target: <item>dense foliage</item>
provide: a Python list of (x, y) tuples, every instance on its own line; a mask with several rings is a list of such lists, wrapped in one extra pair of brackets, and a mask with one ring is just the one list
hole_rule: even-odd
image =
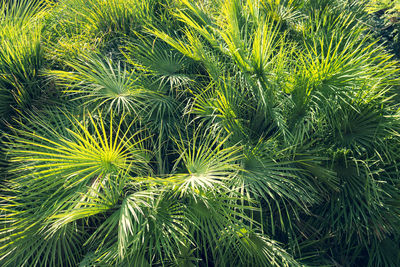
[(369, 25), (370, 25), (374, 35), (380, 42), (385, 44), (389, 51), (395, 54), (398, 60), (400, 57), (400, 1), (392, 0), (371, 0), (368, 5), (367, 9), (370, 14), (370, 17), (368, 21)]
[(2, 136), (1, 141), (0, 266), (400, 266), (400, 112), (397, 95), (399, 88), (399, 66), (386, 46), (378, 41), (369, 29), (371, 5), (355, 0), (111, 0), (2, 1), (0, 8), (0, 108)]

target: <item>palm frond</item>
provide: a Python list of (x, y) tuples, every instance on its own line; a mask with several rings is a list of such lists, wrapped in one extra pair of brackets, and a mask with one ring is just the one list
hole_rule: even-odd
[(49, 77), (54, 77), (57, 84), (65, 88), (64, 92), (68, 95), (77, 100), (82, 99), (85, 106), (92, 106), (94, 110), (105, 108), (112, 110), (117, 113), (134, 113), (138, 114), (143, 107), (141, 104), (147, 96), (152, 94), (152, 91), (148, 90), (141, 85), (140, 77), (136, 72), (128, 70), (121, 62), (115, 63), (111, 59), (107, 58), (103, 59), (96, 55), (92, 55), (67, 63), (74, 71), (52, 71), (48, 72)]
[(5, 118), (15, 109), (21, 110), (26, 109), (32, 105), (33, 100), (37, 99), (40, 93), (40, 86), (39, 71), (43, 62), (43, 52), (41, 48), (41, 18), (43, 11), (38, 1), (17, 1), (9, 3), (2, 1), (0, 4), (0, 101), (0, 115)]
[(157, 40), (151, 41), (142, 37), (139, 42), (133, 43), (126, 48), (129, 54), (126, 54), (127, 58), (127, 61), (135, 65), (143, 71), (150, 74), (160, 88), (178, 89), (194, 81), (190, 74), (191, 70), (191, 64), (193, 67), (193, 62), (178, 52), (173, 50), (164, 43)]

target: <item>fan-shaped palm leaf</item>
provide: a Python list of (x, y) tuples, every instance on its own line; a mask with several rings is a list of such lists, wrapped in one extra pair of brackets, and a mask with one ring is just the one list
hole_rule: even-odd
[(47, 74), (54, 77), (57, 83), (65, 88), (64, 92), (76, 99), (83, 99), (85, 105), (92, 105), (95, 110), (100, 108), (105, 107), (118, 113), (138, 113), (143, 107), (142, 103), (144, 98), (153, 92), (142, 87), (139, 75), (133, 71), (129, 72), (119, 61), (116, 65), (110, 58), (102, 59), (97, 55), (93, 55), (74, 61), (67, 63), (73, 70), (72, 72), (60, 71), (52, 71)]

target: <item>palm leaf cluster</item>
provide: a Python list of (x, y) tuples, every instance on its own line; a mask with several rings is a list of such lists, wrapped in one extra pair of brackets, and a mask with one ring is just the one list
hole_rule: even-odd
[(58, 1), (0, 1), (0, 87), (1, 139), (0, 262), (2, 266), (398, 266), (400, 262), (400, 110), (396, 96), (399, 89), (399, 65), (368, 30), (368, 2), (333, 0), (150, 0), (62, 0)]

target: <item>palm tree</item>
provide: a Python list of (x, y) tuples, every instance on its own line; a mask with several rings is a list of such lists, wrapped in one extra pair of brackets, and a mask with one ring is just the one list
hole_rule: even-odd
[[(399, 245), (400, 206), (399, 171), (400, 153), (400, 112), (395, 96), (399, 83), (398, 63), (372, 36), (362, 22), (366, 15), (366, 3), (358, 1), (290, 0), (157, 0), (145, 2), (136, 0), (63, 0), (42, 5), (15, 5), (6, 13), (7, 4), (2, 3), (2, 23), (10, 23), (23, 11), (29, 21), (35, 21), (39, 34), (33, 38), (30, 31), (20, 33), (21, 38), (38, 41), (42, 51), (36, 75), (26, 76), (39, 86), (42, 95), (26, 98), (27, 105), (11, 104), (16, 111), (4, 119), (4, 156), (7, 164), (1, 193), (0, 226), (0, 263), (5, 266), (300, 266), (308, 265), (393, 266), (400, 264)], [(0, 66), (29, 67), (32, 61), (7, 61), (0, 56)], [(22, 50), (16, 42), (10, 45), (18, 59)], [(1, 93), (16, 90), (0, 83)], [(21, 83), (21, 88), (30, 92), (29, 83)]]

